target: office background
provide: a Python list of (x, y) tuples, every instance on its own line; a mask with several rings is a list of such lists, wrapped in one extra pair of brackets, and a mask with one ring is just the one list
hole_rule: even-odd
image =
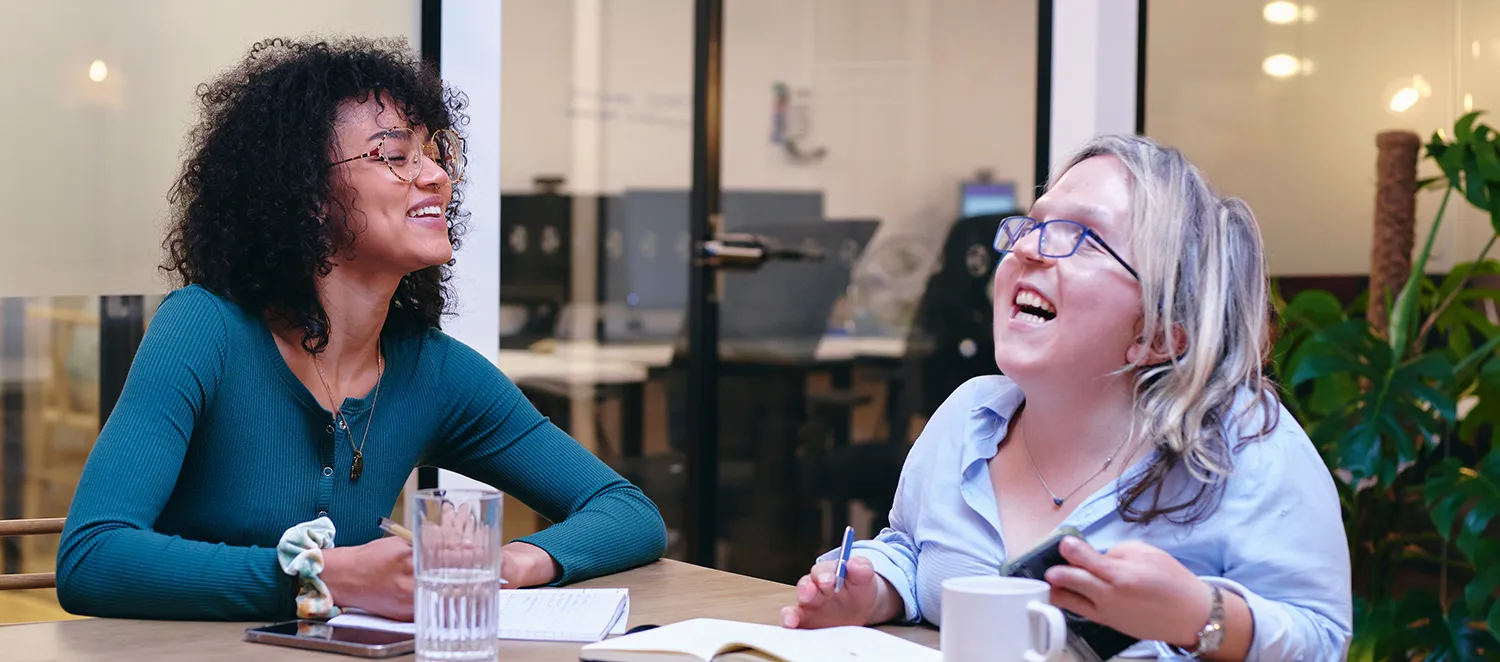
[[(1485, 0), (1325, 0), (1293, 4), (1249, 0), (723, 0), (719, 189), (727, 225), (804, 245), (808, 225), (842, 223), (833, 239), (815, 240), (835, 269), (836, 300), (756, 299), (783, 326), (723, 344), (716, 518), (724, 523), (707, 558), (722, 567), (782, 580), (828, 543), (835, 522), (852, 521), (868, 536), (925, 407), (988, 357), (986, 216), (1003, 208), (985, 186), (1012, 191), (1010, 206), (1024, 210), (1051, 163), (1091, 131), (1137, 129), (1184, 149), (1224, 191), (1247, 198), (1260, 218), (1274, 274), (1289, 284), (1357, 280), (1369, 269), (1375, 132), (1398, 127), (1429, 134), (1463, 111), (1498, 102), (1493, 72), (1500, 64), (1500, 8)], [(684, 385), (689, 291), (684, 238), (694, 219), (695, 0), (502, 0), (497, 5), (449, 0), (35, 2), (0, 2), (0, 79), (12, 158), (0, 160), (0, 189), (12, 203), (0, 215), (0, 517), (59, 516), (152, 312), (169, 285), (157, 268), (169, 188), (193, 114), (192, 90), (265, 36), (328, 33), (403, 36), (476, 99), (470, 137), (470, 195), (474, 229), (459, 256), (461, 312), (447, 328), (498, 362), (550, 416), (659, 500), (675, 532), (673, 554), (685, 558), (690, 515)], [(1488, 233), (1487, 218), (1456, 208), (1430, 267), (1438, 273), (1473, 255)], [(725, 315), (734, 304), (813, 265), (773, 262), (758, 273), (727, 276)], [(7, 571), (51, 569), (56, 540), (0, 540), (0, 561)], [(45, 591), (4, 596), (0, 621), (51, 617), (56, 600)], [(514, 534), (543, 523), (511, 503), (506, 524)], [(1437, 200), (1424, 193), (1416, 218), (1430, 220)], [(965, 222), (965, 184), (980, 212)]]

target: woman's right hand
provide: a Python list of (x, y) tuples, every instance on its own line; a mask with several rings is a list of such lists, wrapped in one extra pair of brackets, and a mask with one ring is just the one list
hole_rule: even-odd
[(851, 625), (863, 626), (887, 622), (901, 614), (904, 608), (901, 598), (887, 581), (876, 573), (870, 561), (861, 557), (853, 557), (847, 563), (845, 581), (841, 591), (834, 593), (837, 563), (832, 561), (816, 564), (797, 584), (797, 605), (781, 608), (781, 624), (788, 628), (818, 628)]
[(341, 607), (356, 607), (367, 612), (398, 621), (411, 622), (414, 617), (414, 601), (413, 554), (412, 545), (401, 538), (393, 536), (379, 539), (363, 545), (324, 549), (324, 569), (319, 575), (327, 585), (335, 604)]

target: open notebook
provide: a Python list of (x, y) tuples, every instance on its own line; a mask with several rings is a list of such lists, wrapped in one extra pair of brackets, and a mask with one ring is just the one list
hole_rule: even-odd
[[(629, 614), (628, 589), (522, 589), (501, 591), (499, 595), (499, 639), (581, 642), (598, 642), (609, 634), (623, 634)], [(415, 634), (414, 623), (394, 621), (361, 613), (344, 613), (330, 620), (330, 624)]]
[(840, 627), (812, 630), (791, 630), (776, 626), (712, 619), (693, 619), (584, 646), (579, 654), (582, 662), (710, 662), (716, 655), (737, 650), (749, 649), (783, 662), (941, 662), (941, 652), (874, 629), (862, 627)]

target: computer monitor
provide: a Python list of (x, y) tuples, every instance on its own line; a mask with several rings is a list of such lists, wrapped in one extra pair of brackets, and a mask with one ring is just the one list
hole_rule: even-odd
[(1013, 182), (966, 182), (961, 185), (960, 198), (960, 218), (967, 218), (994, 214), (1013, 213), (1017, 208), (1016, 187)]

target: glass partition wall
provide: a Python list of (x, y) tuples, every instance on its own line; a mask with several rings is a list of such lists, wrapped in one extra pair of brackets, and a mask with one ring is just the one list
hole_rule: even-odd
[[(0, 122), (9, 127), (14, 158), (0, 161), (0, 194), (11, 202), (0, 215), (0, 430), (0, 518), (64, 517), (85, 459), (123, 382), (140, 336), (170, 284), (160, 272), (169, 186), (180, 169), (185, 133), (195, 120), (194, 88), (240, 59), (252, 43), (268, 37), (342, 33), (405, 38), (418, 49), (421, 2), (414, 0), (335, 0), (313, 3), (273, 0), (250, 3), (207, 3), (194, 0), (146, 0), (124, 3), (62, 0), (7, 4), (0, 26), (0, 60), (16, 64), (0, 70), (0, 88), (7, 91)], [(0, 539), (0, 560), (6, 572), (51, 572), (55, 564), (56, 536)], [(65, 618), (50, 591), (0, 591), (0, 622)]]

